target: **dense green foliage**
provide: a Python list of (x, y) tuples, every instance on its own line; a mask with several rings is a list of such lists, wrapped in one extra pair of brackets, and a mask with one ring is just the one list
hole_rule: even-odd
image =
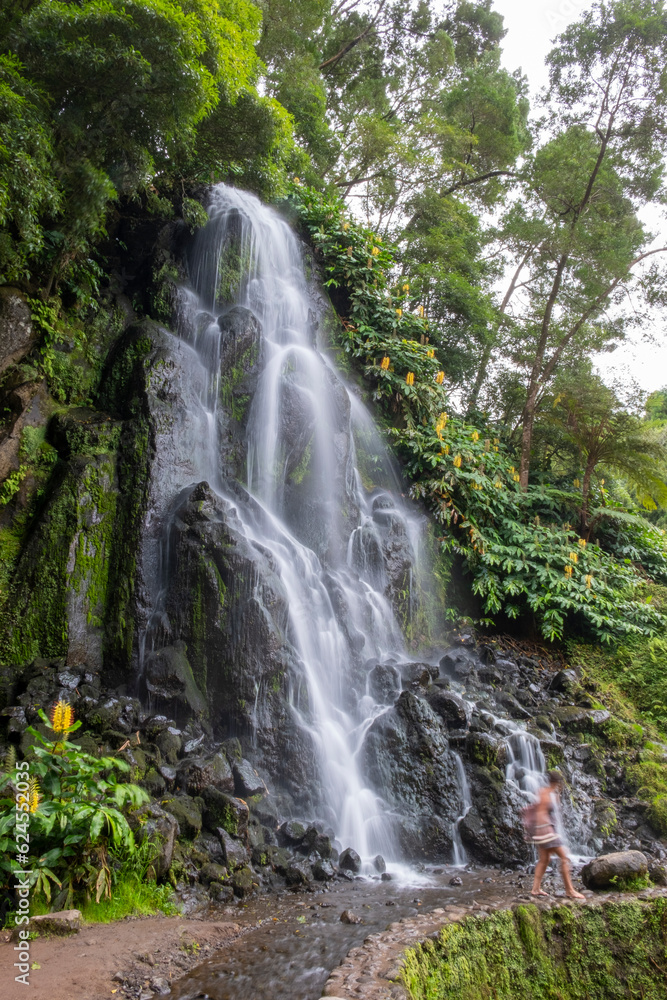
[(138, 852), (124, 812), (128, 807), (136, 807), (148, 800), (148, 795), (136, 785), (118, 779), (121, 775), (130, 771), (130, 764), (116, 757), (99, 758), (81, 749), (70, 737), (82, 723), (73, 721), (71, 707), (59, 701), (52, 712), (52, 722), (40, 709), (40, 715), (49, 737), (32, 728), (27, 731), (34, 740), (29, 752), (31, 779), (23, 778), (23, 772), (15, 768), (15, 754), (6, 759), (2, 785), (6, 796), (22, 780), (28, 789), (21, 792), (27, 809), (23, 815), (14, 809), (15, 797), (3, 798), (0, 822), (0, 868), (5, 888), (11, 884), (14, 865), (9, 845), (29, 842), (17, 834), (24, 824), (22, 816), (29, 817), (30, 839), (24, 866), (35, 892), (50, 902), (55, 886), (61, 908), (71, 907), (80, 895), (94, 896), (97, 902), (111, 896), (112, 884), (109, 850), (122, 851), (130, 859)]
[(371, 386), (371, 397), (385, 415), (391, 436), (413, 483), (413, 494), (427, 501), (442, 528), (442, 546), (461, 555), (487, 618), (501, 614), (511, 619), (531, 612), (546, 639), (562, 638), (566, 625), (607, 642), (624, 634), (651, 635), (665, 626), (665, 618), (643, 591), (648, 571), (663, 580), (667, 563), (667, 550), (662, 532), (608, 499), (603, 485), (595, 491), (596, 517), (608, 527), (596, 543), (578, 535), (572, 525), (588, 502), (579, 489), (564, 489), (537, 483), (522, 491), (513, 457), (494, 426), (469, 421), (453, 413), (436, 350), (429, 345), (427, 320), (405, 308), (410, 289), (409, 278), (393, 282), (395, 251), (370, 231), (352, 222), (344, 204), (297, 184), (292, 187), (291, 202), (305, 224), (322, 263), (326, 284), (347, 317), (340, 340)]
[(638, 996), (654, 1000), (664, 995), (664, 927), (667, 914), (665, 900), (659, 899), (645, 905), (637, 901), (611, 902), (596, 906), (560, 907), (542, 913), (534, 906), (519, 906), (513, 911), (503, 911), (482, 919), (468, 918), (460, 924), (445, 925), (438, 938), (408, 951), (401, 977), (413, 1000), (480, 1000), (492, 996), (501, 1000), (582, 1000), (589, 997), (604, 997), (613, 1000)]

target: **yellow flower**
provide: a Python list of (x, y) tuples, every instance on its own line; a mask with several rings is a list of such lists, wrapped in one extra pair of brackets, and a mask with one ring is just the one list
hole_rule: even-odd
[(564, 572), (567, 578), (571, 578), (573, 571), (573, 567), (569, 564), (564, 567)]
[(371, 268), (373, 264), (373, 259), (370, 257), (368, 257), (367, 260), (367, 268)]
[(410, 372), (408, 372), (406, 376), (406, 384), (411, 387), (414, 383), (414, 373)]
[(580, 485), (580, 481), (577, 477), (573, 480), (573, 484), (575, 488), (579, 488), (581, 484)]
[(449, 444), (445, 444), (444, 449), (444, 453), (448, 456), (450, 452), (450, 448)]
[(299, 184), (301, 183), (299, 177), (295, 176), (294, 179), (293, 178), (295, 184)]
[(497, 489), (502, 489), (503, 485), (502, 481), (498, 479), (494, 481), (494, 487)]
[(497, 438), (496, 437), (493, 441), (494, 445), (498, 445), (500, 444), (500, 440)]
[(592, 585), (593, 580), (593, 576), (590, 574), (585, 575), (585, 580), (587, 588), (590, 589)]
[(434, 358), (435, 353), (434, 349), (429, 349), (427, 352), (427, 357), (430, 359)]
[(39, 785), (37, 778), (33, 777), (29, 779), (29, 809), (30, 813), (34, 813), (37, 811), (41, 797)]
[(586, 547), (587, 543), (586, 539), (581, 538), (578, 540), (578, 544), (582, 549)]
[(372, 256), (378, 256), (380, 253), (380, 248), (375, 246), (373, 246), (371, 252)]
[(390, 361), (390, 357), (386, 356), (382, 358), (381, 364), (381, 368), (385, 371), (389, 369)]
[(485, 439), (484, 444), (484, 451), (487, 452), (489, 451), (491, 447), (491, 443), (490, 439)]
[(343, 229), (343, 231), (348, 231), (350, 227), (350, 222), (345, 222), (342, 227)]
[(569, 553), (569, 558), (571, 562), (576, 564), (578, 561), (578, 554), (573, 551)]
[(348, 257), (351, 257), (353, 252), (353, 248), (351, 246), (346, 249), (346, 253)]
[(603, 485), (604, 487), (605, 482), (604, 478), (603, 480), (602, 478), (600, 482), (602, 487)]
[(516, 473), (514, 473), (513, 477), (513, 481), (518, 482), (520, 482), (520, 474)]
[(513, 475), (515, 472), (515, 467), (511, 465), (509, 470)]
[(403, 310), (401, 308), (397, 308), (395, 311), (399, 319), (401, 318), (403, 314)]
[(418, 308), (418, 313), (419, 317), (423, 318), (424, 316), (424, 307), (425, 306), (421, 305)]
[(402, 286), (402, 291), (404, 292), (408, 292), (410, 288), (410, 285), (407, 283)]
[(54, 732), (59, 733), (67, 733), (71, 728), (74, 721), (74, 715), (72, 707), (69, 703), (61, 699), (52, 707), (51, 714), (51, 721)]
[(437, 436), (442, 440), (442, 432), (446, 426), (448, 419), (448, 415), (444, 412), (440, 414), (440, 415), (435, 427)]
[(445, 375), (444, 371), (438, 371), (435, 377), (435, 380), (437, 384), (442, 385)]
[(471, 438), (473, 442), (477, 442), (479, 439), (479, 434), (475, 429), (472, 433)]
[(453, 459), (453, 463), (456, 468), (460, 468), (462, 464), (462, 458), (461, 454), (457, 454)]

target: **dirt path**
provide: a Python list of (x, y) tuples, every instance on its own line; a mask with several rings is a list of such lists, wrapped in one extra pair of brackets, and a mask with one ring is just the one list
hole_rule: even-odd
[(28, 986), (15, 982), (13, 964), (18, 958), (9, 934), (3, 933), (0, 948), (0, 996), (5, 1000), (104, 1000), (124, 996), (123, 984), (140, 987), (152, 997), (156, 986), (170, 985), (190, 968), (235, 940), (243, 931), (239, 923), (189, 920), (183, 918), (152, 917), (124, 920), (111, 924), (86, 925), (79, 933), (66, 937), (44, 937), (30, 941), (30, 963), (38, 966), (30, 970)]

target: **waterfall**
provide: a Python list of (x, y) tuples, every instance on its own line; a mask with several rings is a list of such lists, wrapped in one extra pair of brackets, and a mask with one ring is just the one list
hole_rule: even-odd
[(453, 828), (453, 862), (456, 867), (463, 867), (469, 859), (461, 838), (460, 827), (461, 822), (466, 816), (472, 805), (471, 791), (460, 754), (455, 753), (456, 770), (461, 799), (461, 809)]
[[(365, 690), (353, 688), (366, 664), (404, 655), (402, 636), (388, 597), (382, 532), (402, 538), (413, 562), (419, 530), (418, 518), (407, 509), (400, 496), (401, 480), (368, 412), (341, 379), (319, 344), (299, 243), (286, 222), (250, 194), (219, 185), (212, 189), (208, 225), (198, 233), (190, 261), (191, 286), (183, 290), (178, 349), (193, 400), (187, 432), (175, 424), (173, 448), (180, 458), (173, 461), (169, 487), (173, 496), (202, 479), (229, 505), (249, 545), (269, 554), (289, 601), (287, 636), (305, 677), (307, 691), (293, 684), (290, 697), (291, 712), (316, 749), (323, 813), (344, 846), (351, 845), (363, 856), (396, 854), (388, 807), (365, 783), (357, 755), (371, 723), (388, 708)], [(261, 360), (258, 382), (245, 419), (246, 479), (243, 490), (226, 480), (220, 465), (222, 441), (220, 403), (230, 405), (228, 385), (235, 372), (221, 370), (221, 356), (238, 316), (257, 324), (261, 335), (255, 349)], [(162, 624), (167, 558), (162, 540), (152, 611), (143, 643), (155, 649)], [(255, 729), (262, 695), (256, 686), (252, 716)], [(370, 458), (373, 482), (359, 463)]]

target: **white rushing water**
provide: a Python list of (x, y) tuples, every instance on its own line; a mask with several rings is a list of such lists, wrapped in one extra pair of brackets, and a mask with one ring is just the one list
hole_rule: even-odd
[[(271, 552), (289, 601), (289, 638), (302, 664), (307, 683), (307, 698), (295, 690), (291, 708), (317, 748), (324, 808), (339, 840), (368, 858), (377, 853), (396, 856), (386, 806), (364, 782), (357, 755), (371, 723), (386, 709), (369, 694), (350, 699), (350, 664), (404, 653), (401, 633), (384, 591), (386, 583), (378, 521), (396, 519), (415, 550), (418, 545), (418, 519), (401, 503), (399, 477), (368, 412), (337, 375), (326, 355), (318, 349), (300, 247), (288, 224), (252, 195), (219, 184), (212, 190), (209, 225), (198, 235), (191, 266), (192, 287), (184, 291), (184, 316), (181, 323), (182, 350), (197, 355), (191, 366), (197, 403), (191, 407), (182, 473), (172, 471), (174, 493), (201, 479), (233, 504), (249, 542)], [(247, 489), (254, 503), (242, 503), (227, 489), (219, 471), (218, 409), (221, 392), (221, 328), (219, 322), (234, 307), (249, 310), (261, 325), (261, 372), (247, 421)], [(375, 479), (384, 489), (366, 492), (357, 464), (355, 438), (374, 456)], [(296, 459), (308, 462), (308, 486), (297, 498), (288, 490)], [(158, 591), (152, 617), (160, 619), (160, 595)], [(230, 277), (230, 261), (238, 266)]]

